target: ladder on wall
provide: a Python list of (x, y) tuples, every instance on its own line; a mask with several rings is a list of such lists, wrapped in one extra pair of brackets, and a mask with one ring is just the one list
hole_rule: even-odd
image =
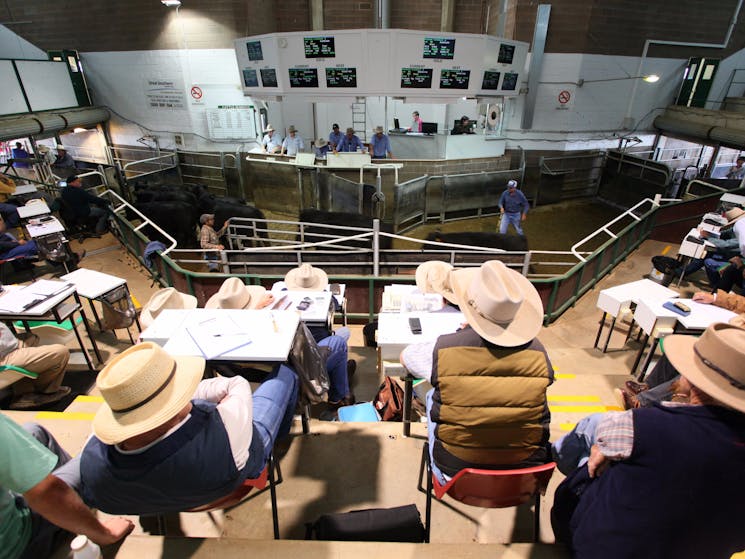
[(366, 131), (366, 98), (359, 98), (354, 102), (352, 104), (352, 127), (354, 128), (356, 135), (360, 138), (362, 142), (367, 142)]

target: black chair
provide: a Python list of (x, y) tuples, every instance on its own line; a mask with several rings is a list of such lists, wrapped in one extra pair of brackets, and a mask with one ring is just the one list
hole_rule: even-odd
[(68, 203), (63, 198), (59, 197), (54, 200), (54, 205), (58, 210), (60, 216), (68, 232), (68, 236), (72, 239), (77, 239), (82, 243), (83, 240), (89, 238), (99, 238), (102, 236), (95, 232), (97, 219), (91, 216), (81, 217), (76, 215)]

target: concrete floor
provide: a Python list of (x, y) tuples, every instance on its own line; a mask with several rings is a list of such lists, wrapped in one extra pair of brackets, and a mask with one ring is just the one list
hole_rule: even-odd
[[(315, 520), (320, 514), (373, 507), (390, 507), (414, 503), (424, 515), (425, 497), (416, 487), (422, 446), (427, 431), (424, 424), (413, 425), (411, 438), (402, 437), (401, 423), (343, 424), (312, 420), (310, 435), (303, 436), (297, 421), (288, 444), (282, 446), (281, 466), (285, 481), (278, 488), (281, 538), (295, 540), (304, 538), (304, 523)], [(547, 348), (558, 376), (548, 393), (552, 416), (551, 429), (552, 441), (564, 434), (581, 418), (591, 412), (617, 409), (612, 390), (630, 378), (629, 371), (639, 345), (635, 342), (624, 343), (626, 328), (620, 324), (606, 354), (592, 347), (601, 313), (595, 306), (599, 289), (639, 279), (651, 271), (650, 257), (666, 250), (662, 243), (648, 241), (613, 272), (539, 336)], [(137, 522), (136, 536), (109, 557), (202, 557), (217, 552), (229, 558), (249, 549), (263, 557), (281, 557), (300, 554), (307, 557), (380, 556), (380, 544), (335, 544), (319, 542), (309, 547), (299, 542), (266, 543), (272, 536), (269, 494), (262, 494), (230, 510), (211, 514), (184, 514), (168, 519), (167, 535), (224, 539), (200, 542), (146, 537), (148, 522)], [(397, 544), (394, 557), (442, 556), (473, 557), (551, 557), (566, 557), (562, 547), (529, 544), (497, 545), (531, 541), (531, 512), (528, 506), (512, 509), (479, 509), (448, 500), (447, 505), (435, 502), (433, 508), (432, 547)], [(90, 431), (90, 420), (101, 401), (94, 389), (89, 397), (80, 398), (64, 413), (8, 412), (17, 421), (36, 421), (49, 427), (69, 451), (78, 452)], [(110, 237), (84, 242), (89, 254), (82, 266), (126, 278), (135, 297), (143, 304), (155, 289), (139, 265)], [(353, 386), (359, 401), (371, 400), (380, 381), (373, 349), (363, 347), (361, 326), (354, 326), (349, 352), (359, 363)], [(548, 544), (553, 542), (549, 513), (554, 490), (563, 477), (556, 471), (541, 507), (541, 540)], [(125, 332), (120, 331), (115, 339), (109, 332), (97, 338), (109, 357), (130, 345)], [(692, 293), (696, 285), (682, 283), (682, 294)], [(243, 539), (265, 541), (245, 543)]]

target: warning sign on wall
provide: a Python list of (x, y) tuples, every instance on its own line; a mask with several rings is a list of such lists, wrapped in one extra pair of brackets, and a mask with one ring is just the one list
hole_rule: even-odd
[(186, 104), (185, 97), (182, 87), (182, 82), (178, 80), (155, 78), (150, 78), (145, 80), (145, 94), (148, 106), (153, 109), (184, 109)]
[(571, 98), (571, 92), (567, 90), (563, 90), (558, 93), (557, 99), (559, 103), (556, 108), (560, 110), (569, 110), (568, 104)]

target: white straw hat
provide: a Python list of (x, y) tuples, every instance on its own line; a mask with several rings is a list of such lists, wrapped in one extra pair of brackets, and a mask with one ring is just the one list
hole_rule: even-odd
[(193, 309), (197, 307), (197, 301), (196, 297), (177, 291), (174, 287), (168, 287), (155, 292), (143, 307), (140, 316), (140, 321), (143, 328), (149, 327), (162, 310), (169, 309)]
[(479, 268), (459, 269), (451, 272), (450, 279), (457, 301), (468, 322), (481, 337), (497, 345), (505, 347), (513, 347), (525, 344), (534, 339), (540, 330), (543, 320), (543, 306), (538, 292), (529, 280), (522, 275), (508, 268), (500, 261), (494, 260), (485, 262)]
[(454, 304), (458, 304), (450, 282), (450, 273), (454, 270), (453, 266), (448, 263), (440, 261), (428, 261), (419, 265), (416, 270), (416, 283), (418, 290), (422, 293), (436, 293), (441, 295)]
[(205, 309), (256, 309), (263, 299), (266, 290), (263, 286), (253, 285), (247, 285), (240, 279), (236, 277), (230, 277), (225, 280), (218, 291), (205, 304)]
[(98, 375), (96, 384), (105, 402), (97, 411), (92, 424), (94, 433), (104, 444), (116, 444), (135, 436), (148, 432), (164, 424), (179, 413), (190, 401), (202, 377), (205, 361), (201, 357), (187, 356), (172, 356), (155, 343), (145, 342), (132, 347), (115, 357)]
[(310, 263), (305, 263), (296, 268), (289, 271), (284, 278), (286, 285), (289, 290), (306, 290), (321, 291), (325, 290), (328, 285), (328, 276), (322, 269), (313, 267)]

